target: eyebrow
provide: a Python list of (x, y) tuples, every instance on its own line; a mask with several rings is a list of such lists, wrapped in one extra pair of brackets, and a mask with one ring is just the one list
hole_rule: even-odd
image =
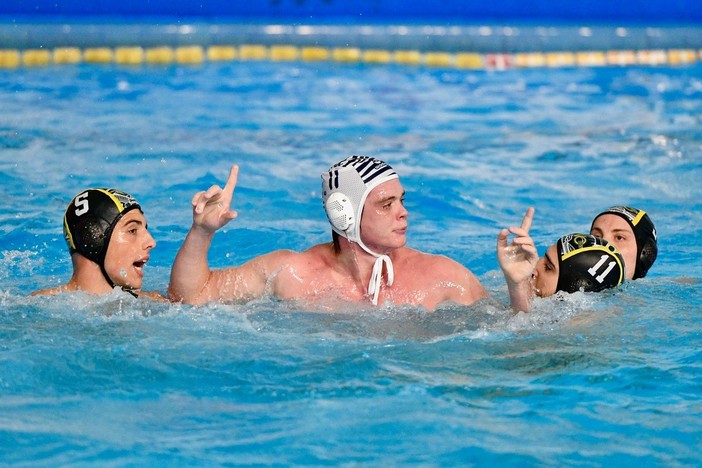
[(548, 253), (547, 254), (546, 252), (545, 257), (548, 263), (555, 269), (555, 265), (556, 265), (553, 261), (551, 257), (550, 257)]
[(405, 197), (405, 191), (403, 191), (401, 195), (398, 197), (394, 195), (383, 198), (378, 200), (377, 202), (378, 204), (382, 204), (388, 201), (396, 200), (397, 199), (401, 199)]
[(140, 226), (143, 225), (143, 222), (139, 220), (135, 219), (131, 219), (133, 220), (130, 220), (123, 226), (127, 227), (133, 224), (136, 224)]

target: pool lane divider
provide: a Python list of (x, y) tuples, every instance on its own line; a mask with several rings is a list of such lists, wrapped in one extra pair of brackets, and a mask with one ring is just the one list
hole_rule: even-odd
[(329, 48), (316, 46), (272, 45), (245, 44), (240, 46), (216, 45), (205, 47), (196, 45), (173, 47), (169, 46), (147, 47), (132, 46), (114, 47), (59, 47), (52, 49), (0, 49), (0, 68), (6, 69), (87, 63), (94, 64), (114, 64), (127, 66), (180, 64), (195, 65), (210, 62), (244, 61), (361, 63), (382, 65), (389, 64), (483, 70), (504, 70), (514, 68), (549, 68), (641, 65), (646, 66), (670, 65), (675, 66), (693, 64), (702, 59), (702, 49), (669, 49), (541, 52), (504, 53), (451, 52), (408, 50), (363, 49), (352, 47)]

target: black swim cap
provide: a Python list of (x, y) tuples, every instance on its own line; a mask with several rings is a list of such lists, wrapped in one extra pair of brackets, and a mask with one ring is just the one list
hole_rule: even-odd
[(597, 218), (605, 214), (613, 214), (621, 217), (627, 221), (631, 227), (635, 237), (637, 245), (637, 256), (633, 279), (644, 278), (657, 257), (657, 234), (654, 226), (650, 218), (645, 211), (626, 206), (613, 206), (599, 214), (594, 219), (591, 227), (591, 231)]
[(595, 292), (620, 285), (624, 278), (624, 263), (621, 255), (614, 245), (600, 238), (585, 234), (570, 234), (560, 238), (557, 242), (557, 253), (559, 265), (559, 276), (556, 290), (571, 293), (581, 290), (587, 292)]
[(114, 286), (114, 282), (110, 279), (105, 270), (104, 262), (112, 232), (118, 221), (128, 212), (134, 209), (138, 209), (143, 212), (135, 198), (124, 192), (115, 189), (105, 188), (93, 188), (80, 193), (70, 202), (66, 210), (63, 224), (64, 236), (71, 253), (77, 252), (99, 265), (106, 279), (110, 285)]

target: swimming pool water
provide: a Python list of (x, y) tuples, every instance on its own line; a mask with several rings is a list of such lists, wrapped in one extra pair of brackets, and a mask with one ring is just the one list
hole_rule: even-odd
[[(377, 464), (629, 465), (688, 466), (702, 463), (701, 277), (702, 209), (702, 67), (467, 71), (386, 66), (244, 63), (142, 68), (82, 66), (0, 71), (0, 460), (10, 465)], [(213, 267), (232, 265), (276, 248), (300, 249), (330, 239), (319, 196), (320, 172), (351, 153), (384, 158), (398, 170), (407, 191), (410, 246), (455, 257), (477, 274), (494, 298), (470, 307), (447, 306), (432, 314), (412, 307), (349, 307), (329, 316), (268, 298), (247, 304), (195, 307), (139, 301), (119, 292), (100, 299), (79, 294), (34, 298), (26, 297), (33, 290), (67, 281), (71, 266), (61, 234), (61, 215), (71, 197), (87, 186), (113, 186), (134, 194), (143, 206), (157, 244), (147, 269), (146, 289), (166, 291), (170, 266), (191, 222), (189, 200), (196, 191), (224, 181), (232, 161), (242, 166), (234, 202), (240, 216), (216, 236), (209, 259)], [(648, 277), (602, 294), (578, 294), (536, 301), (534, 313), (513, 315), (505, 309), (506, 292), (495, 258), (495, 236), (501, 227), (518, 223), (527, 206), (537, 207), (532, 233), (541, 252), (561, 234), (588, 229), (592, 216), (612, 204), (630, 204), (647, 210), (659, 230), (659, 256)]]

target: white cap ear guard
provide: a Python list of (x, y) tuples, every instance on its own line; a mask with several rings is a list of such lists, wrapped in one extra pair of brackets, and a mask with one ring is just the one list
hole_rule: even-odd
[(333, 227), (341, 231), (346, 231), (351, 228), (352, 228), (355, 222), (355, 218), (353, 206), (349, 198), (341, 192), (333, 192), (325, 201), (325, 210), (329, 221)]

